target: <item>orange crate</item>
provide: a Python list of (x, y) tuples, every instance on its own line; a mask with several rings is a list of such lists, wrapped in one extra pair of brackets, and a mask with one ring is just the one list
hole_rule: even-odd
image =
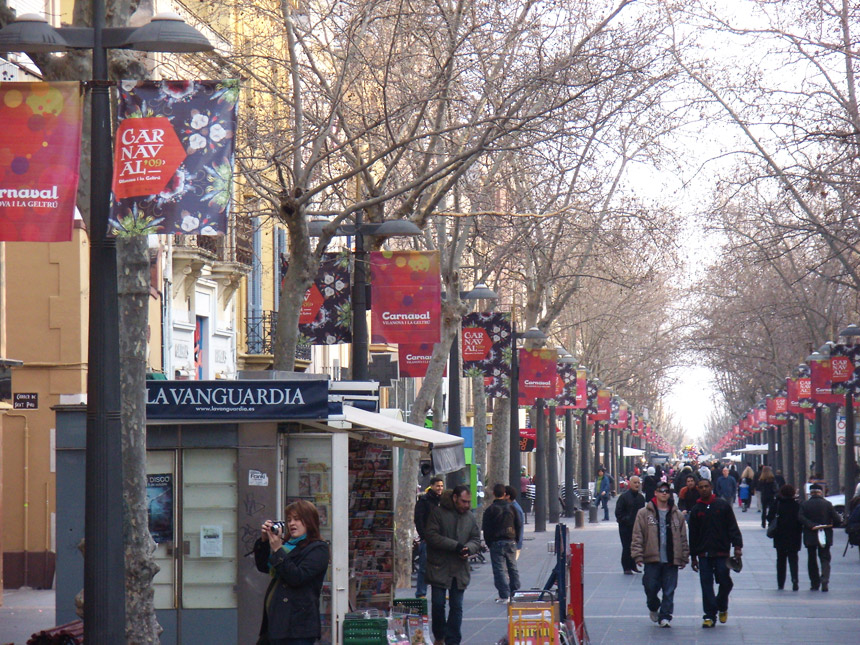
[(508, 639), (509, 645), (560, 645), (557, 623), (557, 604), (548, 602), (512, 602), (508, 607)]

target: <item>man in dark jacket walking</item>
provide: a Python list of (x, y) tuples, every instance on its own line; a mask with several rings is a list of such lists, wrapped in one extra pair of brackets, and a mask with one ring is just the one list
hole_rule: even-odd
[(414, 511), (414, 524), (420, 541), (419, 548), (418, 565), (416, 579), (416, 598), (422, 598), (426, 596), (427, 588), (425, 577), (427, 554), (427, 547), (425, 535), (426, 522), (432, 509), (438, 506), (444, 489), (444, 479), (439, 476), (432, 476), (428, 490), (417, 500)]
[(730, 475), (729, 469), (724, 467), (722, 470), (722, 475), (718, 477), (714, 485), (714, 490), (718, 496), (726, 500), (729, 504), (733, 504), (737, 494), (737, 489), (738, 487), (737, 480)]
[(522, 530), (522, 524), (511, 503), (505, 499), (506, 491), (504, 484), (496, 483), (493, 488), (494, 502), (484, 511), (482, 526), (484, 541), (489, 548), (495, 585), (499, 595), (496, 602), (500, 604), (506, 604), (520, 586), (519, 576), (516, 561), (517, 539)]
[[(830, 502), (823, 497), (823, 487), (816, 483), (810, 486), (810, 498), (801, 504), (798, 517), (803, 525), (803, 541), (808, 553), (808, 571), (812, 591), (816, 591), (820, 588), (824, 592), (829, 591), (830, 564), (831, 558), (830, 549), (833, 543), (833, 527), (840, 524), (839, 518)], [(825, 536), (824, 545), (819, 540), (819, 531), (823, 531)], [(821, 562), (820, 574), (818, 563), (819, 558)]]
[(634, 474), (628, 481), (628, 490), (619, 496), (615, 508), (615, 515), (618, 526), (622, 547), (621, 564), (625, 575), (630, 575), (639, 571), (631, 555), (631, 545), (633, 528), (637, 513), (646, 503), (645, 497), (641, 493), (641, 479)]
[[(459, 645), (461, 641), (461, 630), (464, 592), (470, 581), (469, 556), (479, 552), (481, 546), (478, 526), (470, 510), (471, 496), (468, 487), (460, 484), (451, 491), (443, 491), (439, 505), (431, 511), (424, 531), (428, 546), (426, 578), (431, 587), (431, 614), (434, 645)], [(447, 619), (445, 613), (447, 595), (449, 609)]]
[[(720, 623), (726, 623), (728, 615), (728, 599), (733, 586), (727, 561), (732, 545), (734, 549), (734, 557), (742, 556), (743, 540), (732, 507), (727, 501), (714, 495), (710, 481), (703, 479), (697, 483), (700, 498), (690, 511), (689, 536), (689, 544), (691, 556), (691, 568), (699, 573), (703, 597), (703, 628), (711, 628), (715, 626), (718, 613)], [(719, 587), (718, 594), (714, 595), (714, 584), (715, 580)]]

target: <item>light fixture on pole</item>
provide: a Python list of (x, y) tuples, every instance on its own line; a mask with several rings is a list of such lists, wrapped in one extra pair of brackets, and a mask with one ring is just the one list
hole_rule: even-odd
[(856, 483), (855, 431), (854, 414), (854, 390), (856, 386), (856, 367), (855, 356), (858, 350), (854, 345), (854, 339), (860, 335), (860, 328), (854, 323), (839, 332), (839, 336), (845, 338), (851, 360), (852, 377), (846, 384), (846, 399), (845, 410), (846, 424), (843, 463), (845, 506), (846, 510), (853, 496)]
[(90, 248), (87, 390), (88, 395), (86, 445), (84, 589), (84, 640), (91, 645), (125, 643), (125, 570), (123, 540), (120, 391), (116, 240), (108, 232), (112, 167), (107, 50), (113, 48), (166, 52), (200, 52), (214, 49), (204, 36), (175, 16), (156, 16), (151, 23), (138, 27), (105, 27), (105, 0), (91, 0), (92, 27), (52, 28), (42, 16), (25, 14), (0, 30), (0, 50), (40, 54), (78, 49), (92, 50), (91, 111), (91, 181), (89, 234)]
[[(565, 517), (573, 517), (575, 513), (575, 498), (573, 494), (574, 473), (574, 427), (572, 409), (568, 405), (565, 414), (565, 439), (564, 494), (564, 513)], [(559, 363), (563, 365), (576, 365), (576, 360), (570, 353), (566, 352), (559, 358)]]
[(534, 326), (523, 332), (517, 332), (515, 324), (512, 318), (512, 328), (511, 339), (512, 347), (511, 368), (510, 397), (509, 460), (509, 477), (510, 485), (516, 490), (520, 490), (520, 472), (521, 466), (519, 446), (519, 408), (518, 403), (519, 393), (518, 386), (519, 372), (517, 339), (540, 341), (545, 341), (549, 337), (538, 328)]
[[(409, 220), (389, 220), (379, 223), (363, 222), (363, 211), (359, 210), (355, 215), (355, 223), (340, 224), (333, 233), (340, 236), (355, 236), (355, 249), (353, 279), (352, 300), (353, 321), (352, 334), (351, 379), (357, 381), (365, 381), (369, 379), (368, 372), (369, 334), (367, 322), (367, 254), (365, 247), (365, 236), (391, 237), (420, 235), (421, 229)], [(320, 237), (325, 227), (332, 223), (328, 220), (315, 219), (308, 222), (308, 232), (310, 237)]]

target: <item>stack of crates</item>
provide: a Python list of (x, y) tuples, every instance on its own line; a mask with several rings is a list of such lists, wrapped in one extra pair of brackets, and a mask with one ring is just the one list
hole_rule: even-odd
[(387, 636), (388, 620), (385, 618), (363, 618), (361, 619), (350, 619), (344, 620), (343, 627), (343, 645), (387, 645)]
[(392, 611), (401, 611), (404, 613), (424, 616), (428, 616), (428, 606), (426, 598), (395, 598), (392, 603)]
[[(546, 592), (538, 592), (535, 599), (532, 594), (521, 594), (527, 598), (520, 599), (514, 598), (508, 606), (508, 645), (560, 645), (558, 626), (558, 608), (554, 598)], [(545, 595), (549, 600), (538, 599)]]

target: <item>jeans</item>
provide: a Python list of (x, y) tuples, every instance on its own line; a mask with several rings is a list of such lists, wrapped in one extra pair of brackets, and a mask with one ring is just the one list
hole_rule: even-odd
[[(728, 600), (733, 584), (725, 555), (716, 557), (702, 557), (698, 559), (700, 582), (702, 590), (704, 617), (716, 620), (718, 611), (728, 611)], [(719, 585), (718, 594), (714, 595), (714, 581)]]
[(490, 551), (494, 582), (500, 598), (510, 598), (520, 587), (520, 583), (516, 560), (516, 543), (512, 540), (496, 540), (490, 544)]
[[(465, 589), (458, 589), (454, 581), (450, 589), (435, 586), (431, 586), (431, 609), (432, 629), (434, 641), (444, 641), (445, 645), (459, 645), (461, 641), (461, 627), (463, 612), (463, 599)], [(448, 598), (449, 608), (448, 616), (446, 621), (445, 613), (446, 593)]]
[(426, 541), (421, 540), (419, 545), (418, 558), (418, 563), (416, 579), (416, 598), (426, 597), (427, 592), (427, 586), (425, 578), (427, 555), (427, 546)]
[[(808, 558), (808, 570), (811, 586), (817, 588), (822, 584), (829, 584), (831, 555), (829, 547), (812, 546), (812, 547), (807, 546)], [(818, 559), (821, 559), (821, 570), (819, 575)]]
[[(671, 620), (674, 607), (674, 593), (677, 586), (678, 570), (677, 565), (666, 563), (644, 563), (643, 585), (646, 595), (646, 603), (649, 611), (658, 611), (660, 619)], [(658, 594), (662, 589), (662, 601)]]
[(761, 520), (761, 524), (762, 528), (766, 528), (766, 518), (771, 508), (775, 502), (772, 498), (768, 499), (763, 498), (761, 504), (762, 516)]
[(609, 519), (608, 506), (609, 494), (607, 493), (598, 498), (598, 508), (602, 504), (603, 509), (604, 513), (604, 521), (608, 521)]
[(784, 551), (777, 549), (777, 558), (776, 562), (777, 572), (777, 582), (779, 588), (783, 588), (786, 580), (786, 561), (790, 570), (792, 583), (798, 583), (798, 552), (793, 550), (788, 551)]
[(622, 547), (621, 563), (623, 571), (635, 570), (636, 566), (630, 554), (632, 539), (633, 526), (619, 524), (618, 528)]

